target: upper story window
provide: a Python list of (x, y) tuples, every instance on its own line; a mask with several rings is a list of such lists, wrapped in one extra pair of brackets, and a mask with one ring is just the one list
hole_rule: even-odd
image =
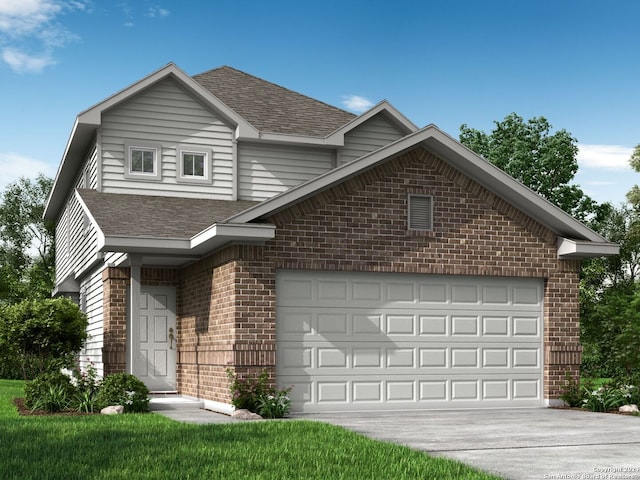
[(211, 179), (211, 164), (209, 150), (187, 147), (178, 149), (178, 157), (179, 168), (178, 181), (186, 182), (205, 183), (210, 183)]
[(416, 195), (410, 194), (408, 197), (408, 227), (410, 230), (429, 231), (433, 230), (433, 197), (425, 195)]
[(150, 180), (161, 180), (161, 167), (159, 159), (161, 150), (159, 145), (145, 144), (129, 143), (125, 145), (125, 177), (132, 178)]

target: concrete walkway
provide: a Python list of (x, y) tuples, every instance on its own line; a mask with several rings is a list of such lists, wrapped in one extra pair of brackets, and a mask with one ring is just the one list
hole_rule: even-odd
[[(291, 418), (324, 422), (344, 427), (374, 439), (401, 444), (438, 456), (448, 457), (508, 479), (531, 479), (542, 480), (561, 479), (640, 480), (640, 417), (594, 413), (583, 411), (538, 408), (534, 409), (383, 412), (306, 414), (293, 415)], [(228, 416), (187, 405), (171, 407), (156, 405), (155, 411), (175, 420), (200, 424), (242, 422)]]

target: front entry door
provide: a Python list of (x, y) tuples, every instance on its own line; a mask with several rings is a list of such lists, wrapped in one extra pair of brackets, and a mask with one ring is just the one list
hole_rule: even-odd
[(139, 333), (138, 341), (134, 345), (134, 375), (144, 382), (151, 391), (176, 391), (176, 359), (177, 343), (176, 320), (176, 294), (175, 287), (142, 286), (140, 296), (140, 311), (139, 322), (133, 322), (133, 328), (137, 328)]

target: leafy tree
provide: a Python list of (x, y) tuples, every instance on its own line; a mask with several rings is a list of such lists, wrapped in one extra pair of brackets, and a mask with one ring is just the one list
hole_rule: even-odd
[[(617, 208), (610, 207), (609, 215), (597, 225), (597, 230), (611, 241), (620, 244), (620, 254), (614, 257), (598, 258), (583, 261), (581, 284), (581, 339), (584, 347), (583, 360), (583, 368), (589, 373), (596, 376), (614, 376), (618, 374), (627, 374), (640, 371), (640, 189), (636, 186), (626, 195), (630, 203)], [(635, 149), (629, 164), (636, 170), (640, 172), (640, 144)]]
[[(47, 371), (54, 367), (67, 366), (72, 364), (74, 356), (82, 347), (87, 337), (86, 329), (88, 324), (86, 316), (80, 311), (78, 306), (66, 297), (55, 299), (29, 299), (0, 308), (0, 359), (3, 363), (3, 370), (9, 365), (19, 370), (24, 379), (32, 378), (35, 374)], [(8, 376), (8, 372), (2, 372), (5, 377), (16, 377), (15, 372)]]
[(583, 362), (583, 368), (591, 375), (603, 377), (626, 375), (637, 372), (640, 365), (640, 286), (636, 283), (627, 282), (607, 287), (595, 302), (583, 302), (583, 313), (581, 325), (581, 339), (584, 347)]
[(570, 184), (578, 170), (576, 139), (564, 129), (551, 133), (552, 125), (543, 117), (535, 117), (525, 122), (523, 118), (513, 112), (502, 121), (494, 121), (495, 129), (489, 134), (463, 124), (460, 129), (460, 140), (463, 144), (576, 218), (584, 220), (594, 215), (603, 215), (598, 210), (598, 205), (578, 187)]
[(4, 192), (0, 194), (0, 304), (17, 302), (24, 298), (48, 298), (54, 285), (54, 223), (44, 221), (42, 217), (46, 201), (52, 186), (52, 180), (40, 174), (35, 180), (23, 177), (8, 185)]
[[(636, 209), (640, 209), (640, 187), (636, 184), (627, 194), (627, 199)], [(640, 143), (635, 148), (629, 161), (629, 163), (635, 171), (640, 172)]]

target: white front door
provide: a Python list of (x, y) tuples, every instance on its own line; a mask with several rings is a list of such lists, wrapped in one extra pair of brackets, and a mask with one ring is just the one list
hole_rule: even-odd
[(139, 299), (140, 313), (138, 322), (134, 321), (131, 327), (139, 333), (138, 339), (134, 343), (134, 358), (133, 373), (146, 384), (151, 391), (176, 391), (176, 359), (177, 343), (176, 320), (176, 294), (175, 287), (142, 286)]

